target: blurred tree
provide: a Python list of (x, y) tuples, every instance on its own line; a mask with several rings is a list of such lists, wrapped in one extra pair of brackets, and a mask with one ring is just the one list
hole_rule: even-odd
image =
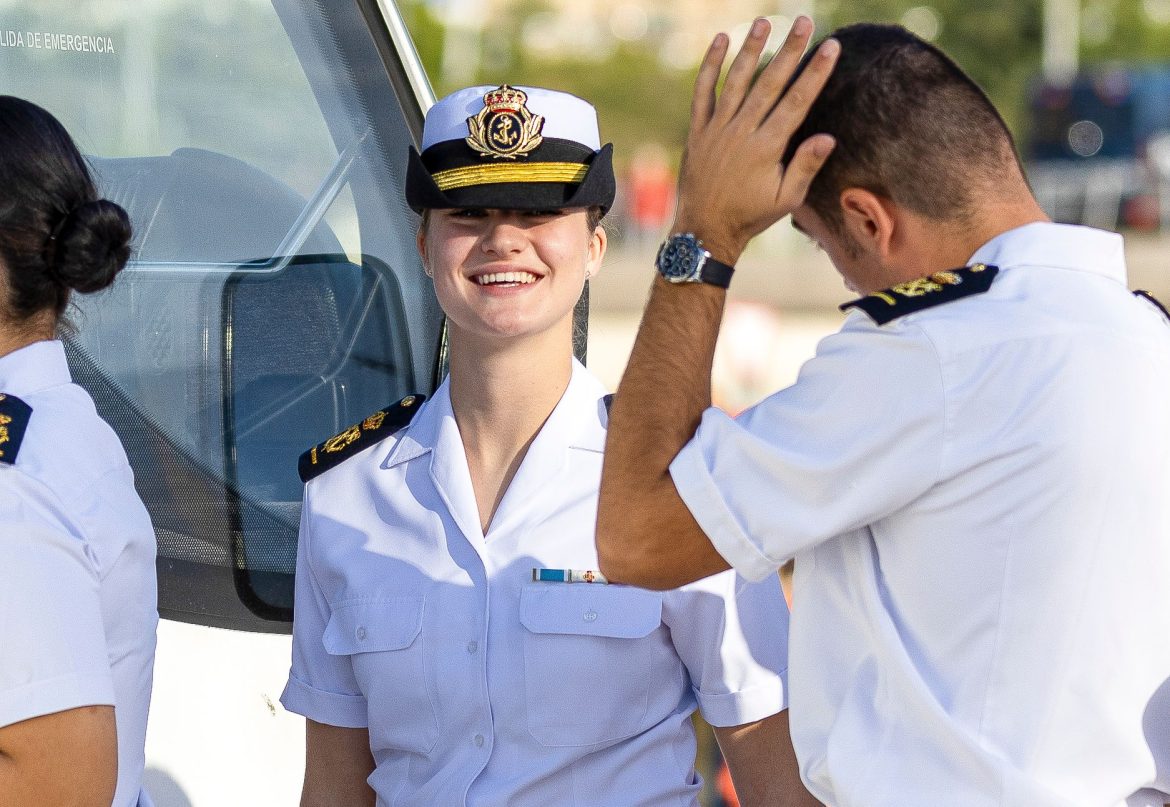
[(397, 5), (405, 23), (410, 32), (421, 61), (432, 81), (441, 74), (441, 70), (445, 35), (444, 27), (423, 0), (398, 0)]
[(1017, 136), (1026, 135), (1026, 92), (1029, 81), (1039, 70), (1041, 46), (1041, 2), (1018, 3), (1007, 0), (991, 0), (977, 5), (959, 0), (936, 0), (930, 5), (904, 0), (822, 0), (817, 6), (819, 28), (826, 31), (845, 24), (864, 21), (902, 24), (933, 42), (946, 52), (983, 87)]
[[(483, 33), (483, 57), (477, 78), (484, 83), (514, 82), (556, 87), (589, 98), (598, 108), (604, 136), (615, 141), (619, 162), (631, 154), (635, 144), (654, 139), (678, 153), (685, 135), (694, 70), (678, 71), (660, 59), (661, 38), (651, 36), (637, 42), (616, 42), (594, 54), (534, 52), (525, 47), (525, 33), (534, 18), (555, 13), (548, 0), (516, 0), (505, 14), (495, 17)], [(1003, 0), (975, 4), (958, 0), (870, 0), (816, 0), (814, 7), (820, 32), (861, 21), (900, 23), (938, 44), (985, 89), (1022, 143), (1028, 136), (1027, 99), (1040, 68), (1043, 0), (1020, 3)], [(1081, 57), (1085, 68), (1104, 61), (1170, 61), (1170, 0), (1083, 0)], [(403, 0), (402, 9), (439, 95), (455, 88), (439, 86), (437, 67), (442, 48), (442, 28), (426, 10), (423, 0)]]

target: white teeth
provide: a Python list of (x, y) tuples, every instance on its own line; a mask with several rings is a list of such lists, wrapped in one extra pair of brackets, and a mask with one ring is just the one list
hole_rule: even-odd
[(508, 272), (487, 274), (474, 277), (476, 283), (480, 285), (486, 285), (500, 283), (507, 283), (530, 284), (534, 282), (539, 278), (533, 274), (528, 272), (521, 271), (517, 272)]

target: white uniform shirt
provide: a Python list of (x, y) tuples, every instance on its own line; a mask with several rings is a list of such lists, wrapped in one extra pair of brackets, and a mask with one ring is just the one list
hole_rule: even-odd
[(1170, 723), (1170, 601), (1165, 587), (1170, 553), (1170, 329), (1156, 308), (1127, 291), (1121, 237), (1092, 229), (1040, 223), (1004, 233), (980, 249), (971, 260), (1002, 267), (989, 291), (876, 325), (863, 312), (851, 312), (840, 332), (824, 340), (795, 383), (733, 421), (712, 409), (671, 467), (672, 478), (694, 516), (724, 557), (747, 578), (761, 578), (795, 555), (790, 683), (792, 732), (805, 781), (817, 797), (838, 807), (906, 805), (1160, 805), (1163, 799), (1136, 791), (1167, 780), (1170, 768), (1157, 773), (1149, 742)]
[(118, 739), (118, 779), (114, 807), (128, 807), (139, 803), (157, 624), (155, 537), (150, 519), (135, 490), (132, 472), (117, 436), (97, 414), (88, 393), (71, 382), (62, 343), (45, 340), (0, 357), (0, 392), (18, 397), (33, 409), (15, 465), (0, 464), (0, 726), (68, 709), (92, 705), (114, 705)]
[(728, 572), (666, 594), (621, 585), (532, 583), (533, 567), (597, 569), (594, 528), (605, 433), (604, 388), (576, 361), (568, 389), (528, 450), (484, 537), (446, 381), (406, 428), (307, 483), (300, 537), (292, 670), (282, 701), (287, 708), (324, 724), (368, 728), (377, 769), (370, 779), (380, 805), (431, 807), (435, 805), (694, 805), (699, 785), (693, 771), (695, 744), (690, 717), (697, 705), (714, 726), (737, 725), (761, 719), (784, 708), (787, 612), (777, 578), (751, 585)]

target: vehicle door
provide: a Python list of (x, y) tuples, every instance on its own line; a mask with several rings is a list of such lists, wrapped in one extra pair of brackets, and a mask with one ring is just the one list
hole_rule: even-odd
[(416, 140), (431, 92), (394, 7), (374, 0), (3, 0), (0, 4), (0, 92), (25, 97), (47, 108), (63, 122), (88, 157), (102, 193), (128, 209), (135, 228), (133, 259), (110, 291), (78, 300), (65, 341), (74, 379), (88, 390), (125, 445), (157, 533), (161, 615), (145, 783), (159, 806), (296, 804), (303, 763), (303, 719), (284, 713), (277, 702), (288, 671), (294, 564), (301, 491), (295, 463), (300, 452), (412, 392), (431, 393), (442, 368), (442, 317), (415, 251), (416, 218), (402, 200), (407, 147)]

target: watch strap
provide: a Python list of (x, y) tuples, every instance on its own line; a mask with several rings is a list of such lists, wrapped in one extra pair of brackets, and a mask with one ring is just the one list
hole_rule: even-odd
[(709, 252), (701, 267), (699, 279), (704, 283), (716, 286), (728, 290), (734, 271), (734, 267), (710, 257)]

